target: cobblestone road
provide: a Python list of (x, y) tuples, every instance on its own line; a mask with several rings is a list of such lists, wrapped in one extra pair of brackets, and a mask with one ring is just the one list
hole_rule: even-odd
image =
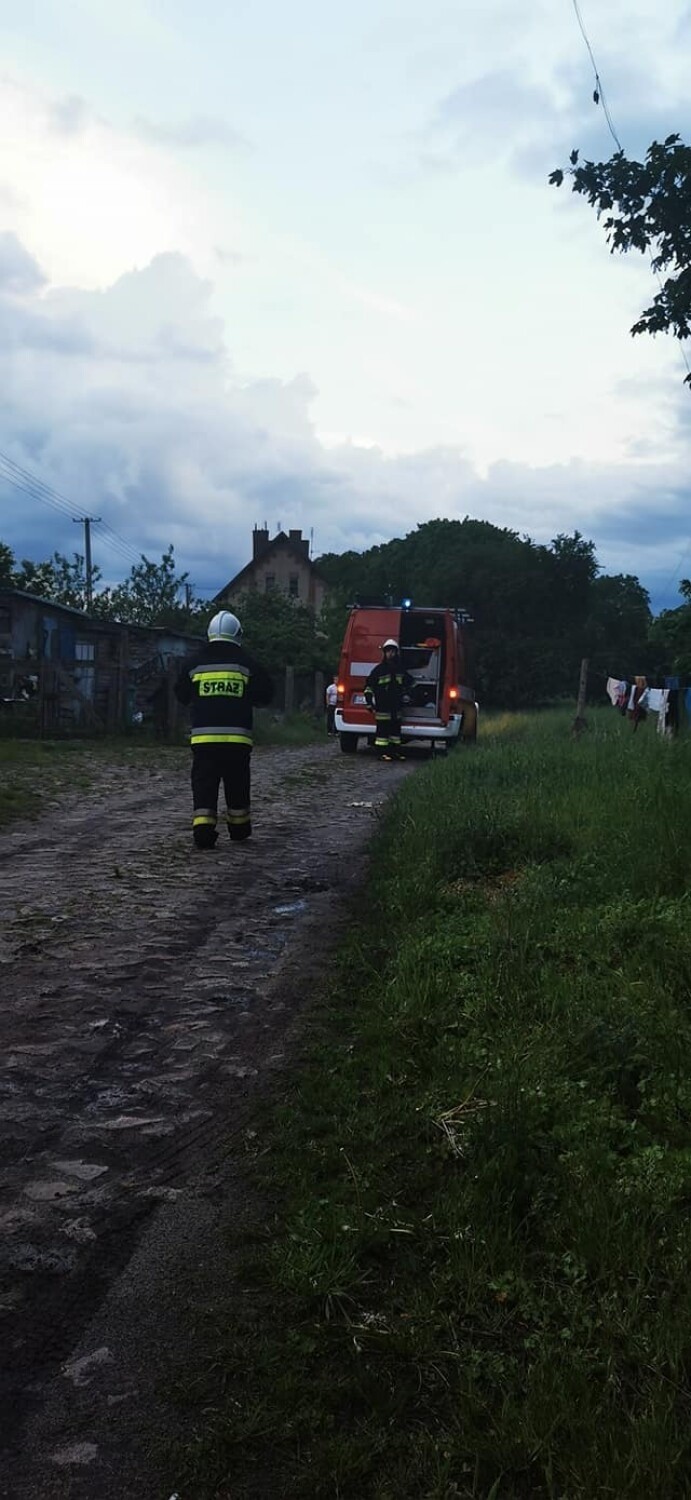
[[(255, 839), (233, 848), (223, 839), (212, 853), (199, 854), (189, 846), (187, 763), (155, 773), (113, 766), (93, 791), (70, 798), (59, 814), (0, 836), (0, 1349), (0, 1421), (15, 1454), (21, 1450), (24, 1418), (40, 1404), (42, 1389), (71, 1356), (81, 1330), (136, 1247), (140, 1231), (153, 1212), (201, 1170), (212, 1139), (241, 1128), (265, 1077), (283, 1063), (286, 1033), (343, 894), (357, 872), (379, 808), (407, 768), (381, 765), (365, 755), (346, 758), (333, 744), (254, 753)], [(293, 974), (290, 985), (276, 983), (283, 971)]]

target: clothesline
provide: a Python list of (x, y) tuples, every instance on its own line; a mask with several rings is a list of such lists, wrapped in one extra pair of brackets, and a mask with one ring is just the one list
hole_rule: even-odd
[(687, 716), (691, 719), (691, 687), (680, 688), (678, 676), (665, 677), (665, 687), (649, 686), (646, 677), (641, 675), (634, 678), (633, 682), (612, 677), (607, 678), (606, 692), (613, 706), (632, 721), (635, 730), (649, 712), (658, 714), (658, 732), (664, 736), (673, 736), (678, 729), (682, 697)]

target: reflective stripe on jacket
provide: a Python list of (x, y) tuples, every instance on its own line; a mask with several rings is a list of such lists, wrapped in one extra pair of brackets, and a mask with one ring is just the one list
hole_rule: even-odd
[(175, 685), (175, 692), (179, 701), (191, 707), (191, 742), (193, 746), (208, 744), (232, 744), (252, 746), (253, 707), (269, 704), (273, 695), (273, 684), (268, 674), (240, 644), (218, 641), (203, 646), (183, 664)]
[(409, 673), (403, 669), (399, 657), (392, 663), (384, 661), (373, 668), (368, 677), (365, 687), (365, 697), (371, 704), (373, 700), (376, 710), (376, 717), (390, 717), (399, 715), (404, 694), (410, 691), (413, 685), (413, 679)]

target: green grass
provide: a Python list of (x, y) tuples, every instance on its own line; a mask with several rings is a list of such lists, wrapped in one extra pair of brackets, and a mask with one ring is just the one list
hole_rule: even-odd
[(254, 721), (254, 737), (256, 745), (297, 746), (319, 741), (325, 742), (326, 736), (324, 720), (310, 713), (295, 713), (291, 715), (273, 715), (270, 710), (255, 710)]
[[(383, 1500), (676, 1498), (691, 1494), (691, 921), (691, 742), (661, 743), (650, 725), (636, 735), (613, 711), (589, 715), (590, 732), (575, 743), (563, 712), (482, 725), (480, 745), (408, 778), (380, 829), (366, 893), (320, 1010), (319, 1036), (257, 1142), (257, 1172), (277, 1211), (256, 1243), (228, 1242), (229, 1305), (209, 1307), (205, 1359), (178, 1375), (174, 1395), (196, 1432), (171, 1459), (171, 1487), (202, 1500), (271, 1495)], [(242, 1298), (232, 1288), (240, 1250)]]

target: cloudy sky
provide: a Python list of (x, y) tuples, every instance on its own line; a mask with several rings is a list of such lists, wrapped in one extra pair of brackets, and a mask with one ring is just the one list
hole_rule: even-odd
[[(659, 607), (678, 603), (676, 581), (691, 570), (691, 403), (679, 346), (671, 340), (630, 339), (629, 327), (656, 290), (645, 259), (612, 259), (593, 213), (581, 199), (547, 186), (547, 175), (573, 148), (601, 160), (614, 149), (601, 108), (592, 103), (593, 75), (570, 0), (350, 0), (346, 6), (323, 0), (86, 0), (34, 0), (30, 8), (0, 0), (3, 69), (0, 88), (0, 451), (112, 529), (94, 528), (94, 554), (107, 577), (120, 577), (141, 550), (155, 556), (171, 541), (200, 592), (221, 586), (248, 558), (253, 522), (314, 529), (315, 552), (369, 546), (436, 516), (483, 518), (544, 542), (575, 527), (594, 540), (604, 570), (637, 572)], [(691, 136), (691, 17), (686, 0), (583, 0), (583, 12), (618, 133), (630, 154), (673, 131)], [(34, 559), (76, 547), (80, 534), (67, 515), (0, 482), (0, 538)]]

